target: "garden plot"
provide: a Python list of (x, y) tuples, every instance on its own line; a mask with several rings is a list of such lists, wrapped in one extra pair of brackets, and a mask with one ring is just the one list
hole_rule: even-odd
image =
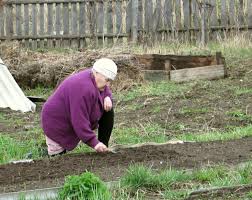
[(15, 191), (59, 186), (63, 184), (64, 177), (68, 175), (79, 174), (87, 170), (99, 175), (104, 181), (115, 181), (124, 174), (129, 165), (135, 163), (150, 166), (154, 169), (159, 169), (172, 167), (175, 168), (186, 168), (190, 169), (199, 167), (225, 163), (225, 164), (234, 165), (247, 161), (252, 157), (252, 138), (245, 138), (237, 140), (195, 143), (174, 144), (152, 145), (147, 145), (140, 147), (117, 149), (115, 153), (106, 153), (102, 154), (92, 153), (77, 154), (67, 155), (51, 159), (46, 158), (42, 160), (36, 160), (31, 163), (23, 163), (0, 165), (0, 193)]
[[(195, 170), (204, 166), (214, 166), (220, 164), (235, 166), (251, 160), (252, 152), (252, 126), (252, 63), (251, 59), (228, 63), (227, 78), (211, 81), (197, 81), (181, 84), (166, 81), (144, 82), (138, 78), (141, 84), (131, 83), (126, 86), (120, 83), (123, 77), (117, 83), (120, 87), (113, 86), (115, 90), (115, 126), (111, 140), (111, 146), (121, 144), (130, 144), (154, 142), (164, 143), (172, 139), (182, 140), (185, 144), (173, 144), (153, 145), (131, 148), (122, 148), (116, 149), (116, 153), (97, 154), (86, 149), (84, 145), (72, 153), (59, 157), (49, 159), (42, 151), (46, 147), (40, 124), (40, 112), (42, 103), (37, 103), (37, 113), (25, 113), (15, 112), (8, 109), (0, 110), (0, 136), (1, 142), (0, 161), (5, 164), (0, 165), (0, 193), (58, 186), (62, 186), (66, 175), (80, 174), (86, 170), (93, 172), (108, 182), (119, 179), (127, 170), (130, 164), (142, 164), (150, 167), (154, 170), (174, 168)], [(35, 93), (29, 90), (24, 91), (28, 96), (32, 95), (45, 97), (44, 92), (49, 94), (52, 90), (40, 86)], [(30, 163), (5, 163), (25, 158), (35, 159)], [(60, 61), (60, 56), (49, 61)], [(43, 56), (36, 52), (36, 59)], [(46, 64), (46, 58), (44, 54), (43, 58)], [(121, 88), (131, 89), (125, 91)]]

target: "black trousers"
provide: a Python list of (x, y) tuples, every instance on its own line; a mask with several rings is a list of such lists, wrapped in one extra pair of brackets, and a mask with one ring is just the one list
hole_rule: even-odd
[(98, 134), (98, 140), (104, 144), (108, 147), (109, 140), (111, 135), (114, 123), (114, 110), (112, 109), (113, 110), (106, 112), (105, 110), (101, 118), (98, 123), (99, 123)]

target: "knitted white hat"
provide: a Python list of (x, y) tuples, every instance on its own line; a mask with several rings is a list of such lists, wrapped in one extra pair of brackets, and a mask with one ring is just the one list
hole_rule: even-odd
[(102, 58), (98, 60), (94, 63), (93, 68), (96, 72), (100, 73), (106, 77), (112, 80), (114, 80), (117, 74), (117, 65), (110, 59), (106, 58)]

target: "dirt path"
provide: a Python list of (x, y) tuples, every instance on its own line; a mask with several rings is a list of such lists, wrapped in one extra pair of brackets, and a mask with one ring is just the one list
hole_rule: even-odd
[(198, 143), (170, 144), (154, 146), (144, 146), (136, 148), (120, 149), (116, 154), (112, 153), (100, 154), (93, 153), (79, 154), (70, 154), (51, 159), (37, 160), (32, 163), (24, 163), (0, 165), (0, 192), (6, 192), (47, 187), (57, 186), (62, 184), (65, 176), (82, 173), (86, 170), (91, 171), (100, 176), (103, 180), (108, 181), (117, 180), (125, 171), (131, 163), (139, 163), (157, 169), (170, 167), (179, 168), (191, 168), (214, 164), (223, 163), (234, 165), (251, 159), (252, 153), (252, 136), (238, 140), (224, 141), (220, 141), (205, 143)]

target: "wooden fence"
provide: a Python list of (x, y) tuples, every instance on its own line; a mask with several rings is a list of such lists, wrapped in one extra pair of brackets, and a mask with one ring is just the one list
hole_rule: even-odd
[(130, 41), (137, 42), (152, 43), (156, 41), (166, 41), (171, 39), (188, 40), (192, 41), (212, 39), (218, 35), (232, 31), (250, 30), (252, 26), (252, 0), (5, 0), (0, 10), (0, 41), (7, 40), (21, 40), (23, 45), (34, 49), (46, 47), (62, 47), (83, 48), (88, 45), (94, 45), (94, 46), (126, 43)]

